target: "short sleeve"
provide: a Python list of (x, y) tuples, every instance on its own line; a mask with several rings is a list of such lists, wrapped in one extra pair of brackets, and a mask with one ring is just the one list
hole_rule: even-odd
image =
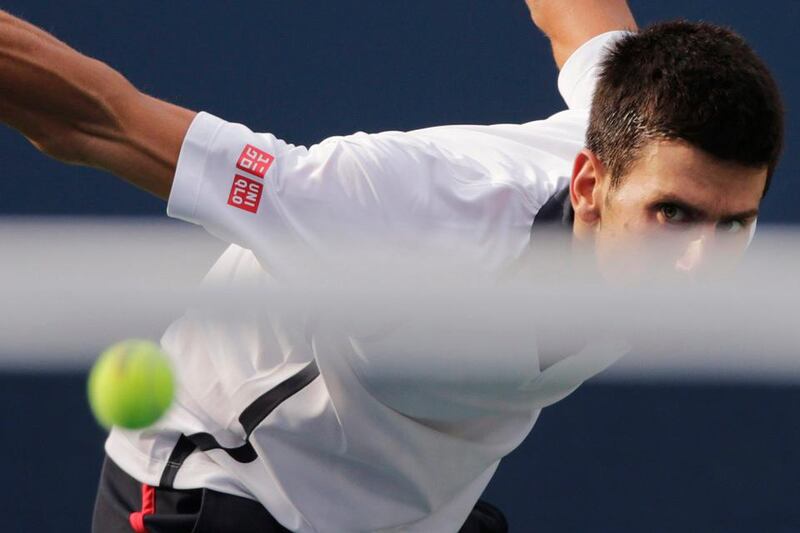
[(185, 136), (180, 153), (167, 206), (167, 214), (172, 217), (203, 226), (211, 233), (230, 243), (243, 244), (246, 238), (239, 230), (257, 217), (260, 224), (279, 225), (281, 221), (278, 215), (263, 216), (265, 212), (275, 213), (272, 187), (265, 187), (268, 182), (281, 173), (285, 154), (292, 154), (297, 148), (268, 134), (256, 134), (243, 125), (230, 123), (202, 111), (196, 116)]
[(252, 250), (265, 267), (277, 275), (292, 267), (281, 256), (288, 244), (326, 259), (344, 237), (348, 243), (379, 242), (420, 245), (457, 244), (468, 249), (472, 240), (478, 248), (481, 235), (496, 233), (501, 247), (511, 231), (521, 230), (525, 239), (533, 215), (523, 190), (510, 179), (497, 179), (497, 173), (473, 157), (469, 160), (442, 148), (447, 143), (456, 143), (460, 152), (484, 153), (486, 142), (495, 142), (498, 151), (514, 162), (533, 158), (519, 151), (530, 149), (518, 141), (453, 126), (442, 131), (358, 133), (344, 137), (333, 137), (311, 147), (293, 146), (269, 134), (255, 133), (243, 125), (226, 122), (207, 113), (199, 113), (187, 132), (180, 154), (167, 209), (170, 216), (200, 225), (220, 239)]
[(563, 98), (570, 109), (590, 109), (600, 65), (608, 50), (619, 40), (630, 33), (626, 31), (613, 31), (601, 34), (591, 39), (579, 47), (567, 60), (560, 71), (558, 79), (558, 89)]
[[(224, 240), (254, 251), (261, 261), (269, 263), (292, 245), (313, 249), (323, 248), (332, 240), (345, 234), (350, 239), (357, 238), (352, 232), (383, 231), (393, 212), (408, 202), (411, 193), (393, 182), (396, 175), (402, 175), (403, 151), (393, 143), (380, 142), (365, 134), (331, 138), (310, 147), (291, 145), (269, 134), (255, 133), (244, 125), (227, 122), (207, 113), (200, 113), (189, 128), (182, 147), (167, 208), (167, 215), (203, 226), (208, 232)], [(380, 161), (384, 168), (375, 170), (366, 168), (372, 161)], [(408, 186), (414, 181), (409, 179), (403, 185)]]

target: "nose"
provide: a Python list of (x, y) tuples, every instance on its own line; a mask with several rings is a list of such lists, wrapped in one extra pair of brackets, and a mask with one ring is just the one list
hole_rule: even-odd
[(674, 265), (676, 271), (694, 276), (699, 269), (706, 261), (711, 244), (714, 238), (715, 230), (713, 224), (706, 227), (698, 228), (700, 233), (695, 233), (695, 238), (687, 243), (683, 249), (683, 253), (679, 256)]
[(688, 243), (681, 257), (679, 257), (675, 263), (675, 269), (680, 272), (689, 273), (694, 273), (702, 262), (704, 249), (704, 236)]

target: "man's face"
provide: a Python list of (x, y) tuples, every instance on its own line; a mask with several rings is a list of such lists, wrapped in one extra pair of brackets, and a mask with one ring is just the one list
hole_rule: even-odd
[(615, 189), (607, 178), (598, 181), (597, 206), (599, 214), (594, 233), (595, 251), (599, 269), (606, 279), (626, 282), (643, 280), (658, 275), (700, 278), (735, 263), (747, 247), (765, 185), (767, 168), (751, 168), (715, 159), (701, 150), (681, 141), (659, 141), (648, 144)]

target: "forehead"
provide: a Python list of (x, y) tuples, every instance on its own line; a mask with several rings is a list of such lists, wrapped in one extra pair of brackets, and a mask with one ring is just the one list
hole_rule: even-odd
[(644, 200), (666, 197), (673, 197), (700, 208), (709, 213), (737, 212), (757, 209), (766, 184), (767, 168), (753, 168), (730, 162), (722, 161), (683, 141), (654, 141), (643, 147), (638, 157), (623, 180), (622, 188), (631, 187), (630, 192), (637, 194)]

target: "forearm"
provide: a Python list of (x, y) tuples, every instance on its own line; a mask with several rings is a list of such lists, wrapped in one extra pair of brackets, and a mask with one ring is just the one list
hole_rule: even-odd
[[(161, 197), (167, 197), (182, 138), (194, 113), (141, 94), (120, 74), (103, 63), (83, 55), (36, 27), (0, 11), (0, 121), (18, 130), (43, 152), (62, 161), (96, 167), (112, 172)], [(157, 127), (151, 128), (154, 116), (158, 118)]]
[(560, 69), (572, 53), (584, 43), (592, 38), (605, 32), (617, 30), (637, 30), (637, 24), (625, 0), (527, 0), (534, 22), (550, 39), (555, 60)]

